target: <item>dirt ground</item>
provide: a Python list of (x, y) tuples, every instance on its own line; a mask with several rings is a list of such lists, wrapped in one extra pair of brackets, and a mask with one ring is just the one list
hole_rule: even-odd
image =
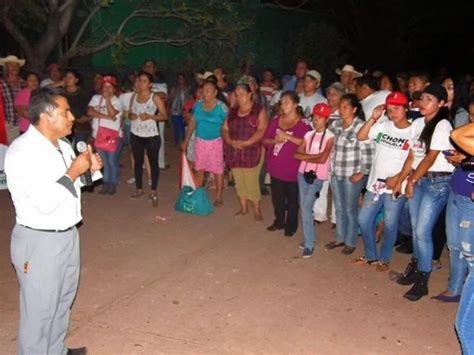
[[(129, 197), (134, 188), (125, 181), (132, 175), (127, 150), (122, 157), (122, 180), (117, 196), (104, 196), (96, 193), (83, 193), (84, 224), (80, 227), (82, 268), (79, 290), (72, 312), (70, 330), (66, 341), (69, 347), (87, 346), (91, 355), (126, 354), (251, 354), (456, 354), (460, 352), (453, 325), (458, 304), (438, 304), (425, 297), (417, 302), (406, 301), (402, 296), (407, 289), (389, 280), (387, 273), (377, 273), (373, 267), (352, 266), (351, 259), (362, 254), (362, 241), (352, 256), (343, 256), (338, 249), (326, 252), (322, 246), (334, 237), (329, 222), (317, 226), (317, 249), (311, 259), (300, 259), (301, 226), (294, 238), (285, 238), (281, 232), (267, 232), (266, 227), (272, 223), (271, 198), (263, 197), (264, 223), (255, 224), (251, 215), (237, 219), (232, 217), (238, 206), (234, 188), (225, 189), (224, 204), (210, 217), (198, 217), (174, 212), (174, 203), (177, 196), (177, 149), (168, 146), (169, 170), (162, 171), (159, 188), (159, 207), (154, 209), (147, 199), (133, 201)], [(14, 354), (16, 350), (16, 331), (18, 315), (18, 287), (9, 252), (10, 232), (14, 222), (14, 211), (7, 191), (0, 191), (0, 354)], [(442, 258), (443, 268), (433, 274), (430, 283), (430, 297), (445, 289), (448, 276), (448, 254), (445, 250)], [(390, 268), (401, 271), (409, 260), (409, 256), (395, 253)]]

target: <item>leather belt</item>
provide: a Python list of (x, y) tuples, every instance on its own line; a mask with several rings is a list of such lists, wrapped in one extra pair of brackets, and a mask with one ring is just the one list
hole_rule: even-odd
[(68, 228), (63, 230), (45, 229), (38, 229), (23, 225), (20, 224), (20, 226), (21, 226), (28, 229), (41, 232), (54, 233), (61, 233), (66, 232), (71, 230), (76, 226), (72, 226)]

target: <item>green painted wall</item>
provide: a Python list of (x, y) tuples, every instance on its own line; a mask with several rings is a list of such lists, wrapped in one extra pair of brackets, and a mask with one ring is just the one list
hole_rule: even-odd
[[(242, 34), (242, 38), (239, 42), (235, 55), (236, 62), (241, 63), (243, 59), (249, 57), (253, 58), (252, 63), (252, 72), (259, 74), (265, 67), (270, 67), (280, 73), (292, 71), (294, 66), (294, 57), (291, 52), (291, 46), (296, 35), (314, 19), (314, 15), (306, 12), (292, 12), (269, 6), (261, 5), (255, 0), (255, 6), (240, 6), (237, 11), (244, 18), (253, 18), (253, 27)], [(129, 47), (123, 55), (127, 68), (140, 68), (145, 58), (154, 58), (158, 63), (159, 68), (168, 74), (167, 79), (174, 77), (174, 73), (179, 70), (193, 53), (189, 47), (177, 47), (161, 44), (155, 44), (138, 47)], [(121, 22), (133, 8), (133, 1), (125, 2), (116, 3), (108, 9), (103, 19), (106, 26)], [(114, 69), (111, 50), (106, 50), (92, 56), (92, 63), (94, 67)], [(215, 65), (224, 67), (227, 71), (236, 73), (239, 68), (229, 68), (227, 63), (215, 63)], [(139, 26), (148, 26), (147, 22), (141, 21)]]

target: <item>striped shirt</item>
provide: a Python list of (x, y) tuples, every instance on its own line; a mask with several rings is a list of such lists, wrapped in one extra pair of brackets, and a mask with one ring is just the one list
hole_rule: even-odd
[(357, 134), (364, 123), (361, 119), (355, 118), (351, 125), (345, 129), (342, 126), (342, 120), (333, 121), (328, 128), (334, 133), (335, 139), (331, 157), (331, 173), (338, 178), (348, 178), (354, 174), (360, 172), (365, 175), (369, 174), (375, 151), (374, 143), (371, 141), (358, 141)]

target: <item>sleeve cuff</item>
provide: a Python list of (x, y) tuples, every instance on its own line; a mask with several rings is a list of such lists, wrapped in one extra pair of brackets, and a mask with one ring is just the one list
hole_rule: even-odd
[(73, 196), (77, 198), (78, 196), (73, 183), (71, 179), (67, 175), (63, 175), (58, 181), (57, 179), (57, 183), (65, 187)]

